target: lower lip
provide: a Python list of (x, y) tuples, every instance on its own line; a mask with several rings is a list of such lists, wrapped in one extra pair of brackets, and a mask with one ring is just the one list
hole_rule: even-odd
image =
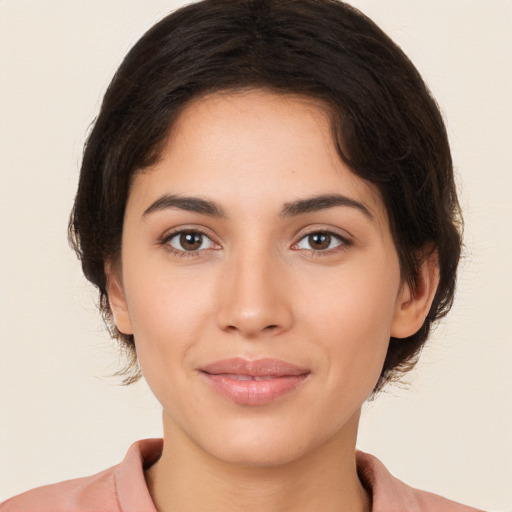
[(255, 381), (257, 380), (237, 380), (221, 374), (218, 375), (202, 372), (208, 382), (214, 390), (237, 404), (254, 406), (268, 404), (280, 397), (294, 390), (306, 380), (308, 374), (289, 376), (282, 376), (267, 380)]

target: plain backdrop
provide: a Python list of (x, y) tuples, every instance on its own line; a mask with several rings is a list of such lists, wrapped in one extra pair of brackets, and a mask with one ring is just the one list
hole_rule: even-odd
[[(144, 382), (124, 388), (111, 375), (121, 363), (95, 309), (96, 295), (84, 278), (66, 239), (67, 219), (74, 195), (83, 143), (99, 108), (102, 94), (125, 53), (152, 24), (184, 2), (165, 0), (0, 0), (0, 358), (0, 500), (37, 485), (92, 474), (119, 462), (133, 440), (161, 435), (161, 411)], [(365, 409), (358, 447), (379, 456), (393, 473), (411, 485), (489, 510), (512, 510), (511, 484), (512, 480), (512, 229), (512, 100), (512, 1), (506, 0), (356, 0), (351, 3), (365, 12), (399, 43), (423, 74), (445, 114), (454, 157), (461, 200), (465, 215), (465, 251), (454, 309), (430, 341), (416, 370), (408, 376), (408, 386), (390, 388)]]

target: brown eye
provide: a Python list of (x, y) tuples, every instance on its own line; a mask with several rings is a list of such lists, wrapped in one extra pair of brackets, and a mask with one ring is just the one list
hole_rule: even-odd
[(202, 240), (203, 236), (197, 233), (182, 233), (179, 238), (180, 244), (185, 250), (192, 251), (199, 249), (202, 244)]
[(308, 242), (311, 248), (318, 250), (323, 250), (327, 249), (330, 245), (331, 241), (331, 236), (327, 234), (321, 233), (315, 233), (308, 236)]
[(191, 252), (213, 248), (215, 244), (203, 233), (195, 231), (182, 231), (173, 234), (172, 236), (168, 238), (167, 243), (175, 250), (181, 252)]
[(351, 244), (348, 241), (339, 235), (328, 232), (313, 232), (303, 237), (295, 246), (299, 249), (320, 252), (328, 252), (341, 246), (347, 246)]

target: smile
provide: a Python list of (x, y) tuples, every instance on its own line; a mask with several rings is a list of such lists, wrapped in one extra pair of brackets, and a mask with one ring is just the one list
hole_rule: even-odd
[(268, 404), (294, 390), (306, 380), (311, 371), (283, 361), (270, 359), (265, 359), (250, 361), (240, 358), (234, 358), (215, 362), (200, 369), (201, 373), (213, 390), (236, 404), (256, 406)]

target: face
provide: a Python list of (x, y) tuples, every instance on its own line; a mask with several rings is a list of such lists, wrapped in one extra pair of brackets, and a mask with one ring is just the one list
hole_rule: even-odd
[(248, 464), (280, 464), (313, 452), (332, 438), (354, 443), (359, 409), (375, 385), (381, 370), (391, 335), (405, 328), (409, 290), (401, 284), (400, 269), (384, 207), (376, 190), (356, 176), (339, 160), (325, 112), (311, 100), (256, 91), (209, 95), (188, 105), (177, 121), (159, 163), (135, 176), (125, 214), (120, 270), (109, 279), (109, 295), (116, 323), (121, 332), (134, 335), (139, 362), (149, 385), (163, 407), (165, 425), (195, 447), (225, 461)]

